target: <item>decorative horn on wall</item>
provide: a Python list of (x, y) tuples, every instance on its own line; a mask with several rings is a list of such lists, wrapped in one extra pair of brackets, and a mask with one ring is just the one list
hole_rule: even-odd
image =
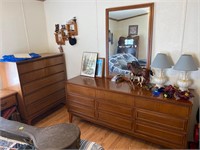
[(76, 39), (77, 38), (73, 37), (78, 35), (78, 31), (76, 17), (72, 18), (74, 19), (69, 20), (67, 24), (66, 25), (62, 25), (61, 24), (61, 29), (59, 24), (57, 24), (55, 26), (55, 34), (54, 32), (56, 42), (59, 46), (59, 48), (60, 52), (64, 52), (63, 51), (62, 45), (65, 45), (65, 41), (68, 41), (69, 40), (70, 45), (75, 45), (76, 43)]

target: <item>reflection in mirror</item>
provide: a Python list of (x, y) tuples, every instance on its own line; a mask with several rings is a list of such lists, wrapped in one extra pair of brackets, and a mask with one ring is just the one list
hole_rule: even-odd
[(110, 8), (106, 9), (106, 44), (107, 54), (106, 58), (107, 60), (106, 73), (107, 77), (119, 74), (127, 75), (131, 72), (127, 68), (127, 63), (134, 61), (136, 61), (143, 67), (149, 68), (151, 53), (153, 22), (153, 9), (154, 3), (148, 3), (146, 4), (135, 5), (122, 7)]

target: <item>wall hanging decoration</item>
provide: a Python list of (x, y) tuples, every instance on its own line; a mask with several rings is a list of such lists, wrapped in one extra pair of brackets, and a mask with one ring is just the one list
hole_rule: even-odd
[(111, 44), (113, 44), (113, 34), (109, 29), (109, 32), (108, 39)]
[(131, 25), (129, 26), (128, 35), (131, 36), (138, 35), (138, 25)]
[(61, 28), (59, 24), (56, 24), (55, 27), (55, 34), (54, 32), (56, 42), (59, 46), (59, 48), (60, 52), (64, 52), (63, 51), (62, 45), (65, 45), (65, 41), (68, 41), (69, 40), (70, 45), (75, 45), (77, 41), (75, 37), (76, 36), (78, 35), (77, 21), (75, 16), (74, 18), (69, 21), (68, 21), (66, 25), (61, 25)]

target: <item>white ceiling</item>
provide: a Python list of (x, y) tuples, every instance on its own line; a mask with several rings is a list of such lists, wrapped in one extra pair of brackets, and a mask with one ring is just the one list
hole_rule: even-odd
[(136, 9), (131, 9), (125, 10), (113, 11), (109, 12), (109, 18), (111, 18), (117, 20), (121, 20), (123, 19), (132, 17), (144, 14), (149, 13), (149, 8), (140, 8)]

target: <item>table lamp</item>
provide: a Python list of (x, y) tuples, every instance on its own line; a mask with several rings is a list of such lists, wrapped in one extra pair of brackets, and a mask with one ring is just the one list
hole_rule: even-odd
[(164, 86), (164, 84), (167, 80), (166, 76), (165, 78), (163, 71), (164, 73), (164, 69), (169, 68), (171, 68), (171, 64), (166, 54), (162, 53), (158, 53), (154, 59), (151, 65), (152, 68), (154, 68), (158, 69), (159, 73), (157, 76), (156, 74), (154, 79), (156, 84), (156, 87), (160, 88)]
[(176, 70), (182, 71), (181, 72), (179, 78), (177, 82), (178, 85), (180, 90), (183, 91), (187, 91), (189, 86), (191, 85), (191, 80), (188, 79), (188, 72), (190, 71), (194, 71), (198, 70), (198, 68), (193, 59), (192, 55), (187, 54), (183, 54), (179, 59), (175, 65), (173, 69)]

